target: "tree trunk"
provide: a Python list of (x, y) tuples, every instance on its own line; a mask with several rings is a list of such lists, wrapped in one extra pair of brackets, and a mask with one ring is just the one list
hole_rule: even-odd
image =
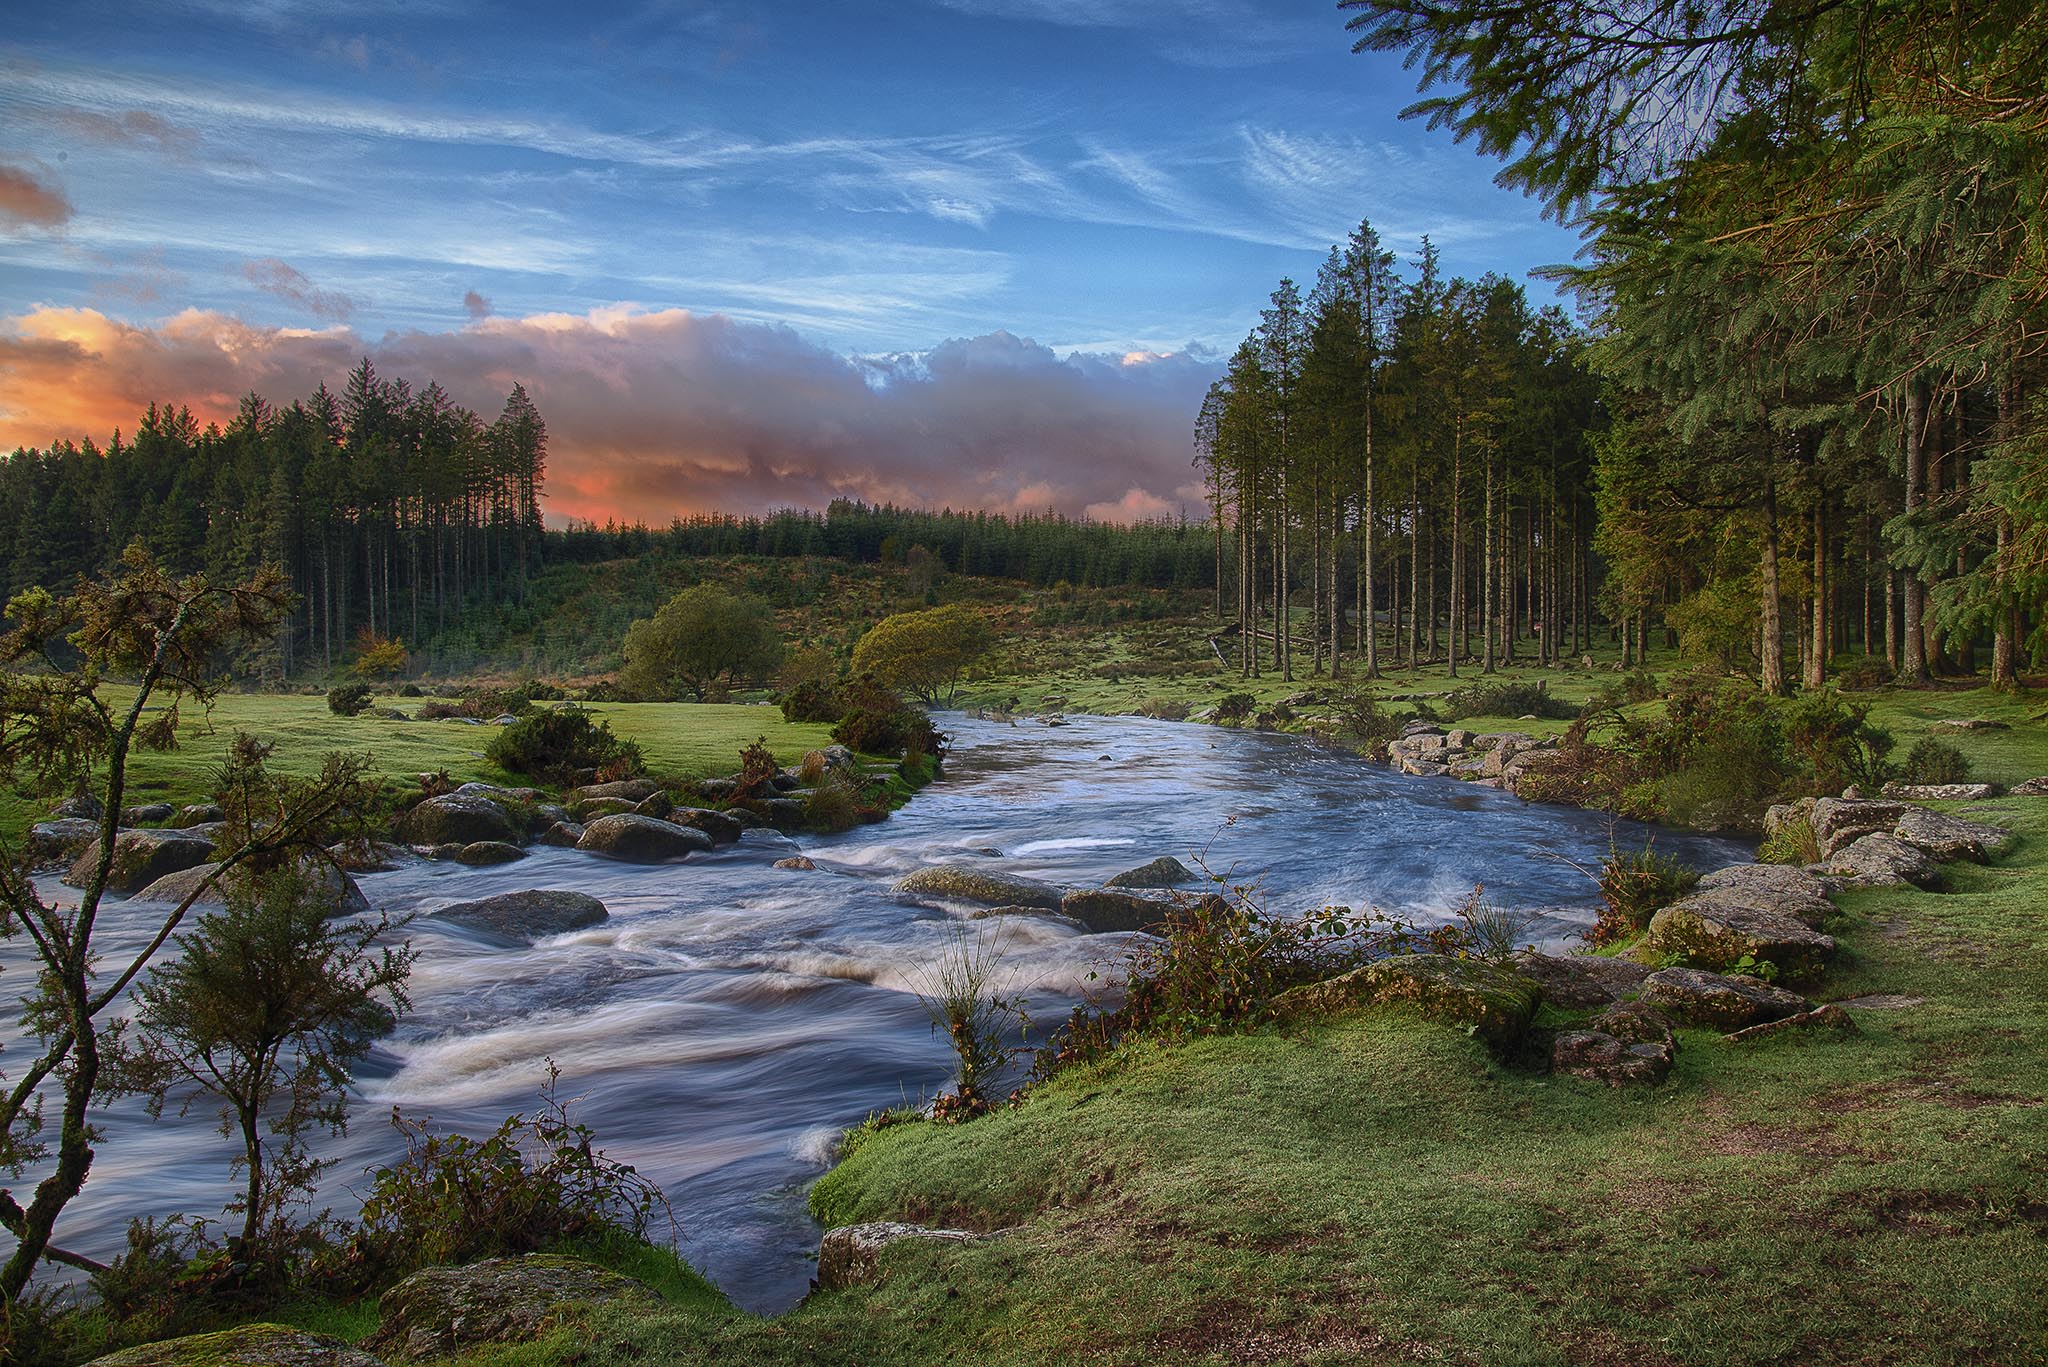
[(1806, 688), (1819, 689), (1824, 683), (1829, 641), (1827, 616), (1826, 529), (1823, 507), (1817, 490), (1812, 517), (1812, 561), (1811, 642), (1803, 682)]
[(1765, 517), (1761, 564), (1759, 649), (1760, 657), (1760, 685), (1767, 694), (1782, 695), (1787, 691), (1784, 674), (1778, 555), (1777, 505), (1774, 476), (1767, 476), (1765, 492)]
[[(1905, 511), (1910, 515), (1920, 507), (1925, 476), (1927, 409), (1926, 397), (1917, 381), (1909, 381), (1906, 388), (1904, 451), (1905, 483)], [(1909, 684), (1924, 685), (1930, 680), (1925, 648), (1924, 623), (1924, 588), (1917, 573), (1905, 571), (1903, 590), (1903, 628), (1898, 668)]]

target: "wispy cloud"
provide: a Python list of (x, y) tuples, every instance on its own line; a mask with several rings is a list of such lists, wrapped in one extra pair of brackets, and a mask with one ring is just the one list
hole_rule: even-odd
[(317, 317), (340, 321), (349, 318), (356, 310), (356, 302), (344, 293), (315, 287), (306, 275), (282, 260), (273, 257), (244, 261), (240, 267), (241, 275), (259, 290), (292, 304)]
[(39, 168), (0, 164), (0, 224), (21, 227), (54, 228), (66, 223), (73, 215), (73, 206), (62, 190), (47, 180)]

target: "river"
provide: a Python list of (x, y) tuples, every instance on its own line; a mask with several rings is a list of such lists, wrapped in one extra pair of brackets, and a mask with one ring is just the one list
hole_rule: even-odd
[[(363, 1072), (350, 1135), (317, 1150), (337, 1159), (321, 1201), (345, 1216), (365, 1188), (364, 1170), (404, 1151), (387, 1119), (394, 1105), (443, 1129), (482, 1134), (510, 1111), (533, 1109), (547, 1056), (606, 1151), (659, 1182), (675, 1206), (683, 1254), (746, 1308), (786, 1309), (807, 1289), (818, 1230), (805, 1213), (805, 1186), (827, 1166), (833, 1136), (876, 1108), (924, 1100), (948, 1082), (949, 1056), (916, 994), (924, 972), (959, 932), (953, 916), (892, 897), (890, 881), (930, 862), (986, 858), (1005, 870), (1061, 883), (1089, 884), (1166, 853), (1261, 886), (1270, 910), (1369, 905), (1427, 923), (1442, 921), (1477, 882), (1496, 905), (1542, 910), (1529, 935), (1561, 943), (1591, 923), (1597, 899), (1589, 876), (1611, 843), (1638, 844), (1651, 829), (1446, 780), (1407, 777), (1298, 737), (1126, 718), (1072, 717), (1065, 726), (942, 717), (956, 742), (943, 777), (885, 823), (830, 837), (751, 833), (735, 847), (677, 865), (646, 868), (546, 846), (497, 869), (428, 863), (359, 879), (374, 905), (407, 913), (521, 888), (570, 888), (600, 897), (612, 915), (604, 925), (512, 950), (425, 917), (412, 924), (414, 1010)], [(213, 1215), (229, 1193), (231, 1148), (203, 1109), (153, 1122), (133, 1103), (110, 1107), (90, 1182), (60, 1223), (59, 1242), (102, 1257), (116, 1252), (130, 1217), (179, 1211)], [(1005, 917), (1005, 978), (1039, 1020), (1053, 1023), (1123, 961), (1130, 936), (1086, 936), (1041, 918)], [(1657, 831), (1660, 848), (1708, 867), (1748, 857), (1747, 845), (1717, 838)], [(139, 943), (152, 909), (110, 902), (101, 917), (108, 960)], [(24, 981), (22, 944), (0, 944), (4, 984)], [(774, 870), (772, 861), (802, 851), (816, 871)]]

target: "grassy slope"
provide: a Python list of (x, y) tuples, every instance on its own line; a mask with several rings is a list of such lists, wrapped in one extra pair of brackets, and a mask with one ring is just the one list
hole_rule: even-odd
[[(131, 765), (128, 789), (130, 803), (164, 800), (179, 804), (204, 800), (213, 788), (212, 776), (233, 733), (245, 730), (277, 745), (272, 764), (282, 773), (312, 774), (330, 750), (373, 754), (378, 770), (399, 784), (410, 785), (417, 774), (445, 769), (456, 779), (522, 783), (482, 757), (496, 729), (451, 721), (397, 721), (369, 716), (337, 718), (319, 696), (224, 694), (208, 716), (188, 709), (177, 751), (136, 755)], [(619, 735), (643, 746), (651, 772), (669, 778), (695, 778), (735, 772), (740, 749), (762, 735), (780, 760), (793, 763), (806, 751), (830, 743), (830, 726), (786, 724), (777, 708), (751, 704), (591, 704)], [(12, 837), (51, 805), (49, 799), (0, 795), (0, 830)], [(379, 698), (376, 704), (416, 712), (420, 699)]]
[(700, 1309), (629, 1318), (500, 1355), (513, 1362), (603, 1364), (697, 1359), (744, 1362), (1098, 1362), (1449, 1361), (1489, 1363), (2017, 1363), (2043, 1361), (2048, 1308), (2048, 989), (2048, 799), (2014, 799), (1975, 807), (2027, 837), (2004, 865), (1957, 868), (1951, 893), (1865, 892), (1841, 898), (1842, 961), (1818, 997), (1897, 991), (1927, 998), (1910, 1012), (1857, 1011), (1861, 1032), (1733, 1044), (1688, 1031), (1673, 1079), (1656, 1089), (1617, 1091), (1505, 1069), (1458, 1031), (1381, 1011), (1317, 1027), (1132, 1050), (1113, 1065), (1067, 1075), (1017, 1110), (959, 1128), (907, 1125), (872, 1138), (820, 1184), (815, 1203), (830, 1222), (889, 1217), (1014, 1231), (980, 1247), (895, 1250), (885, 1285), (818, 1297), (777, 1323)]

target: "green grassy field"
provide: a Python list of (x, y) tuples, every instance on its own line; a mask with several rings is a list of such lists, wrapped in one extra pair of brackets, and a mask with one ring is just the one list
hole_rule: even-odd
[[(399, 786), (411, 786), (419, 773), (445, 770), (458, 781), (526, 782), (490, 763), (483, 755), (497, 729), (454, 721), (398, 721), (367, 715), (347, 719), (332, 714), (322, 696), (226, 693), (209, 712), (186, 708), (177, 750), (136, 754), (130, 767), (128, 797), (130, 804), (160, 800), (180, 804), (205, 800), (213, 790), (213, 775), (232, 736), (240, 730), (276, 744), (272, 765), (280, 772), (299, 775), (316, 773), (325, 754), (336, 751), (372, 755), (377, 771)], [(737, 770), (740, 749), (762, 736), (782, 762), (793, 763), (808, 751), (830, 743), (830, 726), (786, 723), (778, 709), (762, 704), (587, 704), (621, 736), (641, 745), (652, 773), (681, 780), (727, 774)], [(14, 836), (50, 806), (49, 798), (7, 794), (0, 802), (0, 831)], [(380, 696), (375, 705), (414, 713), (422, 700)]]
[(1008, 1232), (979, 1246), (892, 1249), (881, 1285), (816, 1296), (787, 1318), (768, 1322), (696, 1303), (657, 1314), (609, 1314), (538, 1344), (481, 1355), (476, 1361), (605, 1367), (641, 1362), (1096, 1363), (1446, 1362), (1492, 1364), (2025, 1364), (2048, 1354), (2048, 1050), (2048, 799), (2012, 799), (1973, 808), (2025, 833), (2008, 863), (1958, 869), (1949, 893), (1864, 892), (1841, 899), (1842, 962), (1816, 995), (1830, 1000), (1883, 991), (1925, 999), (1906, 1011), (1856, 1010), (1857, 1034), (1784, 1035), (1740, 1045), (1689, 1030), (1668, 1083), (1626, 1092), (1504, 1068), (1462, 1031), (1389, 1011), (1172, 1047), (1144, 1045), (1045, 1087), (1020, 1108), (959, 1127), (903, 1125), (872, 1138), (818, 1186), (813, 1203), (827, 1222), (890, 1218)]

